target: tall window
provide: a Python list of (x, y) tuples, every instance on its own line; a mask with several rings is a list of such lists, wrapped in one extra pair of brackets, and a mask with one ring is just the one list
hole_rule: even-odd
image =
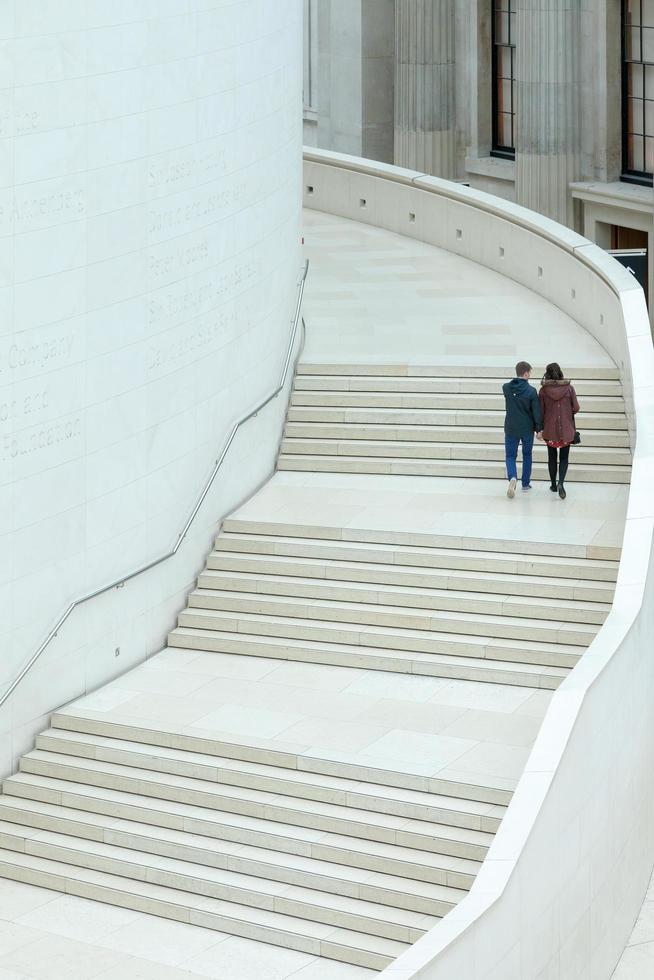
[(516, 8), (517, 0), (493, 0), (492, 46), (493, 102), (492, 110), (493, 118), (493, 155), (515, 158), (515, 122)]
[(623, 178), (637, 182), (651, 184), (654, 167), (654, 0), (623, 0)]

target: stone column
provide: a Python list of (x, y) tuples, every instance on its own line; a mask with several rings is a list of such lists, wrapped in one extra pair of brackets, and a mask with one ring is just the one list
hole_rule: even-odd
[(517, 0), (517, 121), (516, 144), (516, 199), (518, 203), (544, 214), (573, 228), (576, 224), (576, 209), (569, 190), (569, 183), (581, 177), (581, 114), (580, 110), (581, 20), (582, 0)]
[(395, 87), (395, 164), (446, 178), (456, 177), (455, 74), (455, 0), (396, 0)]

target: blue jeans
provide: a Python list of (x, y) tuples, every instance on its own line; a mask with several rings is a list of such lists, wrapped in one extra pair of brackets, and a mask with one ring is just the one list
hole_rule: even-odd
[(505, 452), (507, 476), (509, 480), (513, 479), (517, 479), (517, 459), (518, 447), (522, 442), (522, 486), (529, 486), (530, 482), (532, 467), (532, 455), (534, 439), (534, 432), (528, 435), (518, 436), (512, 436), (505, 433)]

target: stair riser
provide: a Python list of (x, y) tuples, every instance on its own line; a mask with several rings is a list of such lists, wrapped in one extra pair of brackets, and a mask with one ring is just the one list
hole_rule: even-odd
[[(149, 867), (112, 857), (97, 855), (45, 842), (0, 833), (0, 842), (4, 848), (79, 867), (174, 889), (196, 895), (225, 901), (347, 929), (400, 942), (413, 943), (424, 934), (424, 929), (401, 925), (389, 918), (383, 921), (349, 911), (345, 912), (280, 896), (274, 896), (248, 889), (154, 867)], [(453, 908), (453, 904), (440, 902), (442, 916)]]
[[(407, 880), (407, 891), (372, 886), (331, 875), (300, 871), (277, 864), (218, 853), (211, 849), (165, 841), (140, 833), (99, 828), (60, 816), (44, 820), (26, 810), (3, 808), (1, 815), (3, 820), (25, 827), (38, 828), (139, 852), (273, 881), (320, 891), (353, 899), (359, 899), (423, 914), (442, 916), (449, 904), (439, 899), (412, 894)], [(14, 847), (6, 834), (0, 833), (0, 846), (10, 849), (25, 849)], [(467, 884), (456, 886), (466, 891), (474, 880), (472, 875), (460, 875)], [(443, 881), (437, 884), (446, 885), (447, 872), (443, 872)]]
[[(278, 460), (278, 469), (284, 471), (321, 472), (335, 472), (403, 475), (493, 479), (506, 481), (506, 474), (502, 464), (486, 463), (483, 468), (473, 462), (396, 460), (392, 461), (363, 459), (356, 457), (315, 457), (307, 458), (300, 455), (289, 454), (280, 456)], [(572, 465), (565, 483), (592, 483), (629, 484), (630, 473), (608, 467)], [(536, 462), (533, 468), (532, 482), (550, 483), (546, 465)]]
[(252, 535), (239, 537), (218, 538), (215, 543), (216, 553), (225, 550), (253, 557), (270, 555), (279, 558), (301, 558), (372, 563), (389, 566), (393, 574), (396, 567), (401, 570), (402, 566), (422, 567), (439, 572), (443, 570), (474, 572), (534, 575), (547, 577), (553, 575), (568, 579), (584, 579), (609, 583), (613, 587), (617, 577), (617, 563), (609, 565), (594, 565), (581, 559), (573, 563), (569, 563), (528, 555), (521, 559), (510, 556), (486, 556), (482, 554), (448, 553), (441, 550), (407, 551), (400, 546), (396, 549), (369, 547), (355, 549), (345, 542), (310, 544), (302, 539), (280, 541)]
[[(203, 573), (198, 578), (198, 588), (208, 590), (217, 589), (236, 593), (247, 592), (270, 596), (379, 604), (382, 608), (386, 605), (401, 605), (411, 608), (515, 617), (529, 616), (533, 619), (550, 621), (555, 614), (558, 621), (596, 625), (602, 625), (609, 611), (601, 607), (597, 609), (583, 606), (569, 607), (561, 604), (555, 609), (548, 605), (540, 605), (537, 598), (532, 596), (528, 602), (506, 597), (480, 596), (422, 595), (407, 591), (388, 592), (362, 588), (353, 583), (328, 584), (305, 580), (298, 583), (288, 583), (271, 577), (247, 578), (234, 574), (230, 576), (219, 576)], [(205, 606), (198, 601), (197, 606)]]
[[(349, 624), (397, 630), (415, 630), (520, 641), (520, 640), (587, 647), (598, 630), (591, 626), (583, 628), (572, 623), (556, 629), (530, 621), (513, 624), (504, 624), (499, 616), (495, 622), (480, 622), (472, 618), (462, 620), (444, 613), (437, 617), (415, 610), (387, 610), (381, 607), (371, 609), (349, 608), (344, 604), (337, 606), (314, 606), (300, 602), (270, 600), (264, 597), (260, 599), (249, 599), (242, 596), (212, 596), (205, 593), (190, 595), (187, 610), (180, 614), (179, 625), (220, 629), (224, 627), (213, 624), (210, 612), (292, 618), (311, 624), (312, 619), (338, 623), (345, 627)], [(203, 621), (188, 622), (195, 609), (205, 610), (208, 614)], [(422, 652), (434, 651), (432, 646)], [(403, 648), (401, 644), (394, 648)]]
[(296, 811), (290, 806), (263, 804), (244, 798), (238, 799), (192, 788), (171, 786), (162, 781), (146, 780), (124, 774), (103, 773), (52, 762), (22, 757), (20, 771), (112, 790), (140, 795), (171, 802), (177, 802), (284, 824), (405, 846), (475, 860), (483, 860), (487, 850), (484, 846), (417, 833), (382, 827), (363, 821), (355, 823), (345, 818)]
[[(292, 396), (291, 403), (292, 407), (338, 407), (429, 409), (446, 409), (462, 411), (479, 411), (502, 412), (504, 408), (504, 399), (501, 393), (496, 395), (432, 394), (385, 393), (363, 392), (312, 392), (295, 390)], [(625, 412), (624, 398), (616, 396), (589, 396), (584, 398), (583, 411), (584, 420), (589, 414), (600, 413), (616, 414)]]
[[(375, 442), (395, 442), (422, 443), (426, 442), (445, 443), (503, 445), (504, 436), (502, 428), (451, 426), (425, 425), (421, 426), (403, 425), (392, 426), (381, 423), (368, 425), (340, 424), (326, 424), (315, 422), (289, 422), (285, 432), (287, 439), (329, 440)], [(590, 430), (583, 434), (583, 447), (625, 449), (629, 450), (629, 440), (627, 431)], [(535, 448), (539, 452), (539, 443)]]
[(297, 798), (346, 806), (367, 811), (422, 820), (433, 821), (464, 829), (496, 832), (501, 821), (495, 817), (470, 814), (446, 808), (377, 797), (355, 792), (322, 787), (295, 781), (285, 781), (281, 778), (242, 772), (166, 758), (118, 749), (89, 745), (90, 751), (85, 753), (83, 746), (50, 735), (37, 737), (36, 749), (114, 764), (146, 769), (150, 771), (201, 779), (221, 784)]
[(236, 633), (232, 640), (214, 640), (210, 635), (189, 637), (173, 632), (168, 636), (169, 647), (219, 653), (229, 653), (283, 660), (414, 674), (420, 676), (428, 676), (554, 690), (558, 687), (564, 678), (556, 675), (524, 675), (511, 670), (510, 666), (499, 667), (500, 661), (489, 660), (488, 667), (481, 668), (466, 666), (465, 657), (461, 657), (461, 664), (444, 665), (426, 660), (394, 657), (391, 651), (383, 657), (368, 653), (364, 647), (359, 655), (326, 650), (313, 650), (307, 646), (299, 650), (295, 647), (273, 647), (240, 639)]
[[(432, 427), (439, 426), (462, 426), (468, 428), (491, 428), (497, 431), (503, 431), (504, 411), (468, 411), (464, 409), (449, 409), (423, 408), (345, 407), (304, 405), (289, 407), (288, 422), (300, 423), (344, 424), (361, 426), (366, 424)], [(607, 412), (585, 413), (579, 427), (584, 432), (591, 430), (612, 430), (628, 435), (627, 424), (624, 414), (617, 412)]]
[[(546, 582), (532, 583), (515, 576), (508, 580), (485, 574), (477, 577), (452, 574), (446, 570), (439, 572), (405, 570), (400, 566), (357, 567), (354, 563), (331, 565), (324, 562), (311, 564), (307, 559), (296, 561), (264, 556), (252, 556), (215, 552), (207, 560), (207, 570), (227, 572), (235, 576), (242, 573), (264, 576), (272, 575), (302, 577), (327, 583), (332, 580), (347, 581), (359, 584), (405, 586), (416, 588), (445, 589), (464, 592), (485, 592), (491, 595), (497, 594), (549, 599), (559, 599), (611, 603), (614, 595), (613, 587), (573, 582), (561, 582), (552, 577)], [(208, 578), (203, 574), (197, 582), (202, 587), (207, 587)]]
[[(14, 798), (62, 805), (83, 813), (92, 813), (172, 830), (182, 831), (203, 837), (275, 851), (359, 869), (365, 871), (386, 873), (402, 878), (467, 890), (474, 880), (474, 874), (438, 866), (436, 855), (436, 864), (414, 863), (402, 859), (383, 857), (357, 850), (353, 839), (351, 849), (322, 843), (318, 844), (261, 832), (200, 819), (170, 818), (169, 814), (155, 808), (144, 812), (134, 805), (103, 801), (73, 793), (61, 793), (43, 786), (35, 787), (9, 781), (4, 790)], [(55, 833), (62, 824), (58, 822), (31, 815), (29, 824)], [(121, 832), (108, 830), (103, 836), (104, 843), (125, 846)], [(237, 871), (245, 869), (238, 858), (229, 857), (227, 869)], [(79, 835), (98, 841), (97, 829), (88, 823), (87, 829)], [(17, 803), (17, 822), (22, 822), (21, 811)], [(152, 837), (151, 848), (159, 845), (157, 838)], [(3, 819), (10, 820), (9, 814), (3, 810)], [(135, 838), (141, 848), (141, 836)]]
[[(443, 393), (478, 394), (497, 395), (502, 383), (495, 378), (483, 379), (428, 377), (391, 377), (375, 376), (361, 377), (329, 375), (298, 375), (295, 380), (294, 387), (295, 392), (306, 391), (402, 393)], [(618, 382), (599, 380), (581, 380), (572, 382), (578, 396), (622, 397), (622, 385)]]
[[(363, 440), (340, 441), (335, 439), (316, 439), (284, 438), (282, 445), (282, 453), (290, 455), (318, 455), (331, 457), (397, 459), (475, 462), (479, 460), (503, 463), (505, 456), (503, 445), (499, 443), (484, 446), (439, 442), (425, 443), (421, 441), (375, 442)], [(584, 467), (599, 466), (630, 466), (632, 460), (630, 450), (594, 448), (584, 446), (582, 450), (576, 450), (571, 459), (572, 467), (580, 464)], [(539, 443), (534, 445), (534, 465), (547, 466), (547, 451), (543, 444)]]
[(0, 876), (13, 880), (38, 886), (124, 908), (156, 915), (165, 918), (295, 950), (377, 970), (383, 969), (393, 961), (390, 957), (361, 950), (355, 950), (337, 943), (298, 935), (291, 935), (271, 927), (257, 926), (225, 916), (139, 896), (129, 893), (127, 879), (124, 891), (97, 884), (92, 884), (56, 874), (52, 874), (0, 861)]

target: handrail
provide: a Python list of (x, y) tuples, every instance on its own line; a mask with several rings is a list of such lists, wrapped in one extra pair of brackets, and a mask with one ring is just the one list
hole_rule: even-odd
[(248, 421), (257, 416), (259, 412), (278, 396), (285, 386), (300, 319), (300, 312), (309, 263), (307, 258), (297, 283), (298, 292), (294, 314), (291, 323), (291, 333), (280, 381), (276, 389), (253, 409), (234, 423), (229, 435), (202, 489), (190, 514), (171, 549), (164, 554), (101, 587), (79, 597), (70, 603), (35, 652), (0, 698), (0, 709), (4, 705), (21, 682), (41, 656), (76, 607), (115, 588), (120, 588), (127, 582), (167, 560), (176, 554), (185, 538), (220, 469), (239, 428)]

